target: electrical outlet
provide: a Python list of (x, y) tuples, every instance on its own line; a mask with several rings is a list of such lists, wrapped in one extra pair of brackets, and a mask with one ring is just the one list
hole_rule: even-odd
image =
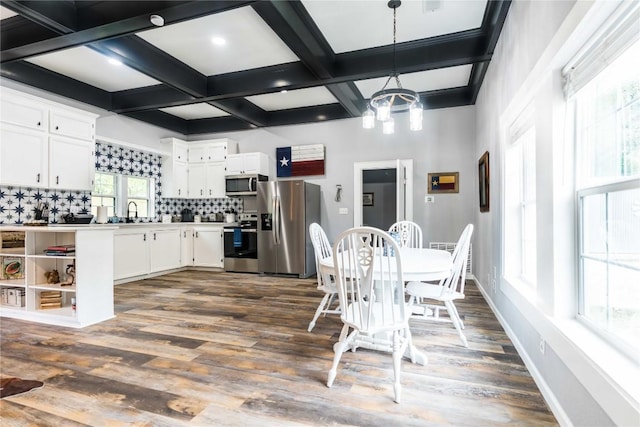
[(541, 354), (545, 355), (546, 344), (545, 340), (542, 338), (540, 338), (539, 346)]
[(435, 201), (435, 197), (430, 195), (426, 195), (428, 196), (425, 196), (425, 203), (434, 203)]
[(342, 215), (348, 215), (349, 211), (348, 213), (348, 208), (339, 208), (339, 214)]

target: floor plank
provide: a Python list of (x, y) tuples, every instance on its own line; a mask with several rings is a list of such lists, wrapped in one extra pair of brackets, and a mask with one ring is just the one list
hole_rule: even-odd
[(305, 331), (321, 297), (313, 280), (220, 272), (186, 271), (115, 286), (116, 318), (81, 330), (55, 327), (5, 318), (0, 322), (1, 336), (0, 375), (45, 381), (44, 388), (1, 400), (2, 426), (50, 425), (231, 426), (299, 426), (322, 425), (345, 426), (467, 426), (490, 425), (557, 426), (554, 419), (516, 350), (471, 281), (466, 289), (467, 298), (456, 305), (465, 323), (469, 347), (463, 348), (452, 324), (411, 319), (414, 344), (430, 358), (426, 367), (402, 361), (403, 403), (393, 403), (391, 355), (362, 349), (344, 354), (332, 389), (325, 385), (342, 322), (334, 315), (319, 318), (312, 333)]

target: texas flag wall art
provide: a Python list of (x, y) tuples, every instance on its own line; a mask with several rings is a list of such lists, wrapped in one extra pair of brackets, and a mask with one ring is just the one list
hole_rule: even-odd
[(323, 144), (313, 144), (311, 145), (284, 147), (276, 148), (277, 173), (277, 177), (291, 177), (315, 175), (324, 175), (325, 171), (325, 149)]
[(459, 172), (447, 172), (443, 173), (428, 173), (428, 193), (458, 193), (459, 183)]

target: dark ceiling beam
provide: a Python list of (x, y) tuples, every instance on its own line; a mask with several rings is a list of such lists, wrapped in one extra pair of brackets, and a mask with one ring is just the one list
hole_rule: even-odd
[(14, 16), (2, 20), (2, 25), (0, 25), (0, 46), (3, 50), (7, 50), (27, 44), (31, 44), (57, 36), (58, 34), (52, 31), (26, 19), (20, 16)]
[(186, 135), (188, 134), (188, 121), (170, 114), (160, 111), (137, 111), (135, 112), (122, 113), (122, 115), (130, 117), (150, 124), (177, 132)]
[(234, 98), (232, 99), (227, 99), (209, 102), (209, 104), (224, 111), (257, 127), (267, 126), (267, 113), (259, 107), (243, 98)]
[(199, 134), (224, 132), (244, 130), (255, 129), (256, 127), (242, 120), (232, 117), (226, 116), (228, 117), (223, 117), (200, 119), (189, 120), (187, 124), (188, 128), (188, 135)]
[(434, 109), (455, 107), (472, 104), (471, 99), (471, 95), (469, 89), (466, 87), (452, 88), (435, 91), (425, 92), (420, 93), (420, 96), (425, 109)]
[(111, 94), (108, 92), (93, 86), (59, 74), (27, 62), (18, 62), (20, 63), (4, 64), (0, 69), (0, 75), (9, 79), (59, 95), (92, 105), (107, 110), (111, 110)]
[[(471, 31), (458, 33), (452, 36), (450, 35), (396, 44), (396, 69), (398, 73), (402, 74), (474, 63), (489, 60), (491, 55), (486, 54), (486, 36), (476, 29)], [(334, 78), (359, 80), (387, 76), (393, 64), (393, 45), (337, 54), (334, 70)]]
[[(34, 42), (25, 39), (24, 44), (18, 45), (13, 44), (9, 49), (5, 45), (0, 53), (0, 62), (4, 64), (8, 62), (23, 60), (33, 56), (108, 39), (130, 35), (156, 27), (149, 22), (149, 14), (154, 13), (163, 16), (166, 24), (170, 24), (225, 11), (252, 4), (256, 1), (197, 1), (181, 2), (177, 5), (166, 8), (167, 2), (141, 2), (131, 1), (109, 2), (97, 2), (104, 7), (114, 7), (113, 3), (117, 3), (122, 12), (112, 17), (115, 21), (101, 23), (103, 12), (94, 9), (94, 15), (87, 16), (89, 8), (83, 9), (83, 2), (7, 2), (3, 0), (3, 4), (13, 10), (13, 3), (18, 3), (24, 8), (42, 3), (57, 5), (61, 3), (77, 4), (82, 18), (78, 26), (80, 30), (76, 32), (66, 32), (62, 31), (65, 27), (64, 23), (56, 21), (58, 15), (53, 13), (34, 22), (59, 34), (58, 36)], [(140, 4), (144, 6), (154, 5), (162, 9), (151, 9), (140, 15), (136, 15), (139, 11)], [(30, 13), (33, 19), (38, 19), (38, 12)], [(89, 23), (99, 25), (91, 27)], [(45, 13), (40, 10), (40, 14)]]
[[(329, 44), (301, 2), (272, 1), (256, 3), (252, 7), (271, 28), (300, 59), (301, 61), (318, 80), (329, 80), (333, 78), (333, 64), (336, 56)], [(327, 86), (327, 88), (350, 115), (356, 116), (361, 113), (359, 106), (364, 100), (355, 86), (344, 83)]]
[(292, 62), (238, 72), (229, 73), (208, 77), (207, 91), (209, 99), (221, 99), (239, 96), (248, 96), (265, 93), (277, 92), (284, 89), (288, 90), (309, 87), (320, 83), (301, 62)]
[(119, 38), (92, 43), (89, 47), (105, 55), (119, 59), (128, 66), (171, 87), (196, 97), (206, 97), (207, 83), (207, 77), (159, 49), (137, 36), (128, 36)]
[(123, 113), (161, 108), (174, 106), (185, 105), (194, 102), (201, 102), (198, 99), (183, 92), (162, 84), (120, 91), (112, 93), (112, 106), (111, 111), (118, 113)]
[(276, 111), (269, 112), (269, 126), (297, 124), (343, 119), (351, 117), (344, 109), (341, 105), (337, 104), (331, 104)]
[(59, 34), (67, 34), (77, 30), (77, 17), (76, 8), (74, 2), (66, 1), (58, 1), (54, 2), (44, 1), (27, 1), (3, 0), (2, 5), (3, 6), (34, 22)]

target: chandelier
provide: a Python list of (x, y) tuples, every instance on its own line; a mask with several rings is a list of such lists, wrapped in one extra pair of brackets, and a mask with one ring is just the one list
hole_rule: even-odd
[[(393, 73), (388, 78), (382, 89), (374, 93), (371, 98), (366, 110), (363, 114), (363, 128), (368, 129), (374, 128), (376, 119), (383, 123), (383, 134), (394, 134), (394, 120), (391, 116), (391, 112), (400, 112), (409, 110), (410, 129), (414, 131), (418, 131), (422, 129), (422, 119), (423, 107), (420, 102), (420, 98), (418, 92), (403, 88), (396, 70), (396, 16), (397, 8), (401, 5), (401, 0), (392, 0), (388, 2), (388, 7), (393, 8)], [(392, 79), (395, 80), (396, 88), (387, 88)]]

